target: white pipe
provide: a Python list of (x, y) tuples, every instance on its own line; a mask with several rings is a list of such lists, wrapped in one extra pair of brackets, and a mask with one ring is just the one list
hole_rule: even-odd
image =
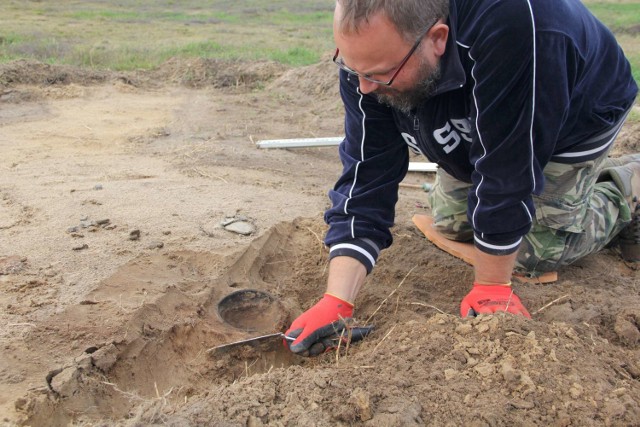
[[(268, 140), (260, 140), (255, 144), (260, 148), (305, 148), (314, 147), (335, 146), (340, 144), (345, 137), (325, 137), (323, 138), (298, 138), (290, 139)], [(409, 162), (409, 172), (435, 172), (438, 166), (434, 163), (422, 162)]]
[(308, 147), (331, 146), (335, 146), (340, 144), (344, 137), (327, 137), (325, 138), (301, 138), (291, 139), (269, 140), (261, 140), (256, 143), (259, 148), (299, 148)]

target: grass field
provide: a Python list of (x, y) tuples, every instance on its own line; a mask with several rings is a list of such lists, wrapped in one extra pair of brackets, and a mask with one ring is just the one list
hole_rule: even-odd
[[(117, 70), (150, 69), (173, 57), (196, 57), (249, 60), (268, 59), (294, 66), (313, 64), (333, 48), (331, 23), (334, 0), (265, 1), (261, 0), (66, 0), (52, 1), (3, 0), (0, 4), (0, 62), (27, 58), (49, 63)], [(640, 4), (635, 0), (586, 1), (587, 6), (608, 26), (616, 33), (632, 64), (636, 80), (640, 82)]]
[(307, 65), (318, 61), (322, 53), (331, 49), (331, 18), (334, 0), (309, 0), (294, 2), (279, 0), (264, 1), (258, 0), (231, 1), (227, 0), (124, 0), (108, 2), (99, 0), (62, 0), (55, 2), (4, 0), (0, 4), (0, 61), (4, 62), (21, 58), (30, 58), (49, 63), (58, 63), (118, 70), (146, 69), (156, 66), (171, 57), (209, 57), (246, 60), (269, 59), (291, 65)]

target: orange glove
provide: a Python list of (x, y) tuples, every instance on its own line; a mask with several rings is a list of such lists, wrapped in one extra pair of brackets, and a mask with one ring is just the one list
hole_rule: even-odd
[(531, 316), (511, 288), (511, 284), (497, 285), (487, 285), (474, 283), (472, 290), (463, 299), (460, 306), (460, 312), (462, 317), (474, 317), (480, 314), (489, 314), (497, 312), (505, 312), (517, 315), (522, 315), (530, 319)]
[(350, 303), (328, 293), (325, 293), (323, 298), (312, 307), (297, 318), (285, 333), (286, 337), (296, 338), (293, 342), (288, 343), (290, 350), (294, 353), (302, 353), (310, 349), (316, 342), (322, 342), (324, 338), (330, 337), (341, 333), (345, 328), (345, 324), (344, 319), (351, 318), (353, 311), (353, 305)]

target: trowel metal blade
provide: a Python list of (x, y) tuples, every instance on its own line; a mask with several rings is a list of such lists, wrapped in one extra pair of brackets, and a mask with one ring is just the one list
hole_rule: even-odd
[(294, 340), (294, 338), (287, 337), (284, 333), (274, 333), (238, 341), (217, 346), (206, 351), (209, 353), (218, 355), (228, 353), (229, 351), (242, 346), (249, 346), (257, 349), (263, 352), (274, 351), (278, 350), (281, 347), (283, 347), (283, 339), (290, 340)]

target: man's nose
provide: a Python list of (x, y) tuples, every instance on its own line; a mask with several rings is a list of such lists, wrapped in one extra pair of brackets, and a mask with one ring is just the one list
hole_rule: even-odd
[(378, 88), (379, 84), (370, 81), (361, 77), (359, 77), (359, 84), (360, 92), (364, 94), (366, 94), (370, 93), (374, 91)]

